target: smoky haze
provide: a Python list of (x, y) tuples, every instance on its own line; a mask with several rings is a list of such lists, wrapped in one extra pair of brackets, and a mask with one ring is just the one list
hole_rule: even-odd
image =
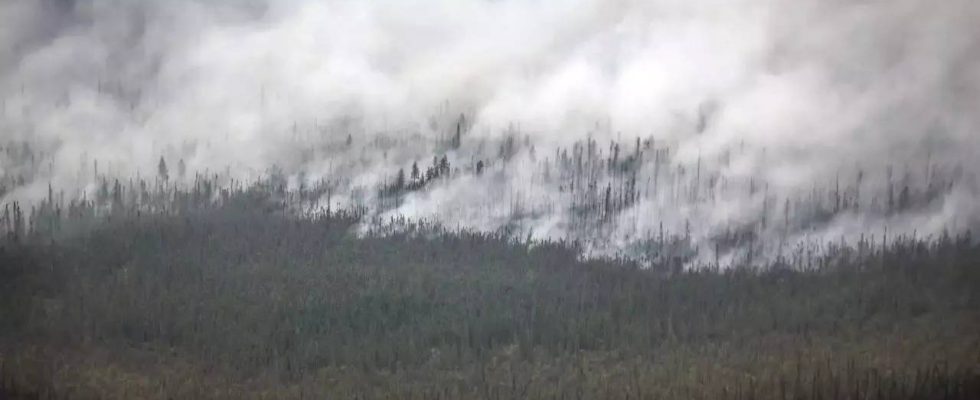
[[(588, 252), (632, 254), (637, 243), (672, 232), (687, 239), (699, 257), (718, 257), (719, 250), (705, 250), (717, 237), (747, 228), (770, 245), (756, 251), (771, 255), (799, 243), (895, 232), (931, 235), (980, 228), (980, 132), (980, 3), (970, 0), (817, 1), (743, 0), (366, 1), (260, 0), (241, 1), (7, 0), (0, 3), (0, 141), (8, 149), (28, 142), (43, 155), (31, 163), (7, 156), (0, 167), (9, 184), (1, 203), (43, 197), (49, 184), (79, 193), (94, 190), (98, 174), (121, 177), (154, 176), (161, 156), (174, 166), (181, 159), (192, 172), (216, 171), (241, 179), (255, 179), (274, 167), (288, 175), (292, 187), (327, 178), (338, 186), (323, 202), (379, 204), (377, 190), (417, 163), (423, 170), (445, 155), (453, 170), (449, 178), (407, 193), (371, 211), (380, 218), (399, 215), (473, 229), (510, 229), (522, 237), (584, 239)], [(732, 260), (749, 250), (739, 243), (723, 253)], [(579, 221), (590, 209), (604, 215), (593, 225)]]

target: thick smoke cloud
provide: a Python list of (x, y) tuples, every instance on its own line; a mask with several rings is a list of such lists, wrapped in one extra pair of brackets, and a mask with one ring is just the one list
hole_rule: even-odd
[[(158, 159), (184, 160), (191, 171), (221, 171), (240, 178), (259, 177), (275, 165), (297, 180), (333, 179), (343, 183), (330, 202), (371, 201), (376, 188), (416, 162), (424, 167), (444, 154), (459, 172), (450, 179), (403, 196), (394, 206), (376, 210), (379, 216), (404, 215), (481, 229), (511, 228), (542, 238), (602, 236), (594, 252), (624, 251), (641, 237), (655, 237), (663, 225), (700, 243), (748, 224), (767, 241), (789, 242), (873, 233), (962, 231), (980, 226), (978, 178), (980, 145), (980, 3), (970, 0), (819, 1), (742, 0), (392, 1), (246, 1), (6, 0), (0, 4), (0, 143), (28, 142), (44, 151), (45, 164), (32, 166), (32, 178), (8, 191), (4, 202), (43, 196), (48, 184), (92, 191), (96, 161), (104, 174), (153, 176)], [(597, 229), (577, 229), (568, 183), (545, 174), (567, 148), (593, 140), (602, 157), (612, 157), (611, 142), (621, 143), (623, 158), (634, 153), (634, 139), (642, 139), (643, 163), (634, 169), (637, 196)], [(820, 223), (789, 223), (787, 207), (795, 214), (833, 186), (837, 209), (843, 192), (855, 199), (852, 211), (824, 218)], [(921, 206), (883, 213), (889, 189), (895, 198), (910, 181)], [(28, 166), (8, 160), (0, 165), (3, 176), (26, 175)], [(599, 197), (606, 185), (627, 185), (630, 177), (600, 177), (594, 180)], [(460, 124), (466, 128), (459, 146), (441, 146)], [(669, 163), (650, 162), (658, 148), (669, 149)], [(473, 174), (476, 161), (486, 161), (487, 174)], [(500, 150), (510, 140), (516, 143), (513, 155)], [(928, 194), (941, 183), (941, 195)]]

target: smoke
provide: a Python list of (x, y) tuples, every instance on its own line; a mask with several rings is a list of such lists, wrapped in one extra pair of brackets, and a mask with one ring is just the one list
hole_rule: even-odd
[[(713, 0), (672, 1), (588, 0), (425, 1), (263, 0), (242, 1), (6, 0), (0, 4), (0, 143), (6, 150), (0, 170), (8, 183), (3, 202), (43, 197), (48, 184), (90, 192), (97, 174), (152, 177), (161, 156), (173, 165), (181, 159), (191, 172), (218, 171), (240, 178), (257, 178), (276, 165), (298, 182), (330, 179), (341, 183), (326, 203), (378, 202), (376, 189), (416, 163), (423, 171), (444, 154), (454, 170), (451, 177), (399, 196), (394, 204), (374, 210), (378, 216), (402, 215), (478, 229), (510, 229), (539, 238), (592, 239), (594, 252), (624, 252), (643, 238), (656, 238), (663, 227), (697, 245), (748, 226), (773, 251), (808, 238), (828, 240), (884, 231), (936, 234), (979, 227), (980, 93), (980, 4), (970, 0), (927, 1)], [(12, 157), (10, 151), (26, 141), (38, 152), (36, 158)], [(587, 171), (572, 177), (577, 142)], [(609, 161), (616, 153), (618, 162), (635, 157), (619, 174)], [(594, 224), (581, 223), (578, 213), (602, 214)], [(486, 172), (476, 174), (476, 162), (485, 162)], [(445, 145), (459, 129), (459, 143)]]

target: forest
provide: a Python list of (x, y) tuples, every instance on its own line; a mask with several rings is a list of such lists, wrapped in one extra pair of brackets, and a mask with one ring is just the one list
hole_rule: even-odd
[(745, 400), (980, 400), (980, 237), (980, 0), (673, 0), (0, 0), (0, 400), (138, 399)]
[(162, 159), (153, 184), (105, 182), (95, 198), (65, 201), (52, 187), (46, 199), (31, 207), (7, 203), (3, 213), (6, 231), (0, 251), (0, 396), (15, 399), (135, 398), (569, 399), (590, 398), (629, 399), (970, 399), (980, 397), (980, 248), (968, 233), (930, 237), (898, 235), (850, 244), (831, 242), (814, 251), (799, 247), (797, 256), (736, 265), (702, 264), (686, 267), (675, 257), (642, 264), (627, 257), (584, 257), (578, 241), (539, 241), (507, 233), (448, 228), (440, 223), (394, 218), (365, 225), (367, 207), (310, 209), (309, 200), (330, 189), (314, 187), (293, 191), (274, 178), (225, 184), (200, 176), (188, 187), (164, 182), (169, 171)]

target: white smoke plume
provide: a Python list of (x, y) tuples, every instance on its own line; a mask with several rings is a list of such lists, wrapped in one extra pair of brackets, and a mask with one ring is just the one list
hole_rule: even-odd
[[(325, 202), (378, 204), (375, 215), (432, 219), (451, 226), (493, 230), (506, 228), (531, 237), (582, 239), (593, 252), (631, 254), (645, 240), (663, 248), (662, 230), (686, 239), (700, 257), (719, 257), (718, 236), (769, 243), (760, 252), (772, 255), (803, 240), (828, 241), (890, 231), (926, 235), (980, 228), (980, 4), (972, 0), (864, 0), (563, 0), (322, 0), (2, 0), (0, 6), (0, 160), (4, 202), (43, 197), (49, 185), (91, 192), (97, 175), (153, 177), (160, 157), (174, 166), (180, 159), (190, 172), (219, 171), (238, 178), (256, 178), (276, 166), (298, 183), (326, 179), (342, 182)], [(452, 168), (447, 177), (383, 201), (376, 187), (391, 184), (415, 162), (423, 172), (445, 155)], [(726, 258), (743, 257), (744, 250), (724, 251)], [(26, 143), (34, 150), (29, 158), (20, 149)], [(751, 230), (749, 239), (732, 232)]]

